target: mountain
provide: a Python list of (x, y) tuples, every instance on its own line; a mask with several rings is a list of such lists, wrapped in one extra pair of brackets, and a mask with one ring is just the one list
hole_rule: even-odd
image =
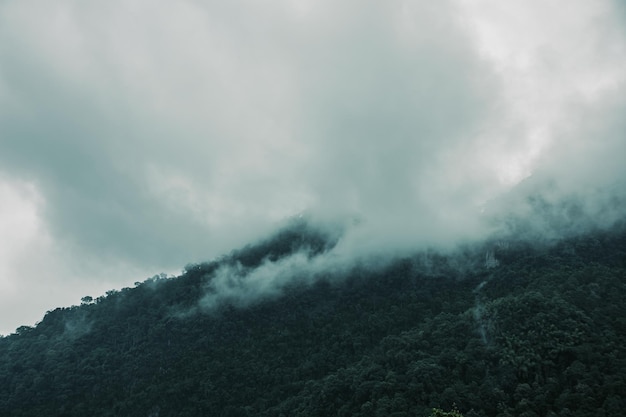
[(429, 416), (434, 408), (457, 409), (465, 416), (619, 416), (626, 405), (626, 231), (623, 225), (608, 230), (595, 230), (548, 243), (516, 239), (493, 241), (447, 254), (427, 250), (386, 262), (374, 268), (366, 262), (355, 262), (349, 268), (306, 270), (331, 255), (340, 235), (324, 232), (297, 220), (268, 239), (211, 262), (187, 265), (183, 274), (172, 279), (160, 275), (96, 299), (85, 297), (81, 305), (49, 311), (35, 327), (19, 327), (13, 335), (0, 338), (0, 416)]

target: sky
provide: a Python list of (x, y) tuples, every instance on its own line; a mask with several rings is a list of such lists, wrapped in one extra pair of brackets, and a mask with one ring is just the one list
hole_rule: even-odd
[(525, 212), (524, 196), (540, 192), (551, 201), (570, 196), (578, 198), (587, 217), (605, 225), (620, 214), (614, 201), (625, 201), (626, 109), (626, 9), (620, 1), (544, 0), (458, 0), (426, 1), (234, 0), (229, 2), (112, 0), (105, 2), (23, 0), (0, 2), (0, 335), (39, 321), (47, 310), (80, 303), (80, 298), (127, 286), (159, 273), (178, 274), (187, 263), (209, 260), (269, 234), (291, 217), (305, 213), (317, 219), (342, 219), (354, 225), (342, 246), (356, 253), (442, 247), (487, 236), (499, 227), (486, 217)]

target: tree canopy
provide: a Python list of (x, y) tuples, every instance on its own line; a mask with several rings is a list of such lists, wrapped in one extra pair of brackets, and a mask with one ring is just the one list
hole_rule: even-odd
[[(0, 339), (0, 416), (27, 416), (421, 416), (620, 416), (626, 401), (626, 234), (621, 231), (591, 233), (540, 246), (527, 241), (490, 246), (474, 251), (479, 262), (463, 268), (473, 255), (418, 254), (398, 259), (374, 271), (359, 265), (306, 283), (296, 280), (282, 288), (282, 294), (242, 307), (226, 302), (207, 312), (201, 303), (218, 271), (225, 265), (239, 264), (251, 271), (266, 262), (275, 262), (305, 247), (312, 257), (331, 248), (334, 241), (301, 225), (212, 262), (188, 265), (180, 277), (157, 276), (102, 297), (84, 297), (81, 305), (50, 310), (36, 327), (19, 327), (14, 334)], [(483, 264), (485, 253), (498, 264)]]

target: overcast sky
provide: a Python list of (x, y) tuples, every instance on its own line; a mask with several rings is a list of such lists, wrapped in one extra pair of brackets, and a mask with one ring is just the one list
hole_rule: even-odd
[(82, 295), (98, 296), (161, 272), (178, 274), (185, 264), (213, 258), (269, 233), (287, 218), (305, 212), (324, 219), (359, 219), (359, 226), (352, 239), (353, 246), (416, 248), (426, 245), (449, 245), (488, 234), (482, 212), (533, 178), (549, 178), (555, 195), (596, 196), (586, 205), (593, 216), (596, 197), (606, 190), (623, 197), (626, 147), (626, 11), (618, 0), (522, 0), (518, 1), (476, 0), (425, 1), (235, 0), (225, 2), (112, 0), (105, 2), (22, 0), (0, 2), (0, 335), (40, 320), (47, 309), (79, 303)]

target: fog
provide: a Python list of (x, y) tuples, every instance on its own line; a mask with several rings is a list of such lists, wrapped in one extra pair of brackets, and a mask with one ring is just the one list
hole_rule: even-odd
[[(0, 3), (0, 291), (0, 333), (8, 333), (21, 324), (33, 324), (49, 308), (78, 303), (82, 295), (96, 296), (161, 272), (178, 273), (184, 264), (211, 259), (269, 234), (287, 218), (303, 213), (322, 222), (337, 222), (347, 229), (335, 252), (343, 260), (433, 248), (448, 249), (510, 230), (513, 220), (535, 234), (557, 237), (566, 228), (569, 233), (593, 225), (607, 227), (620, 216), (624, 194), (626, 38), (623, 5), (609, 1), (513, 1), (504, 5), (492, 1), (392, 2), (273, 1), (262, 4), (246, 0), (221, 3), (118, 1), (92, 5), (70, 0), (51, 2), (26, 0)], [(577, 201), (577, 215), (560, 222), (537, 219), (529, 196), (539, 196), (557, 207), (560, 200)], [(284, 273), (268, 265), (258, 271), (260, 286)], [(302, 268), (303, 258), (293, 257), (283, 268)]]

